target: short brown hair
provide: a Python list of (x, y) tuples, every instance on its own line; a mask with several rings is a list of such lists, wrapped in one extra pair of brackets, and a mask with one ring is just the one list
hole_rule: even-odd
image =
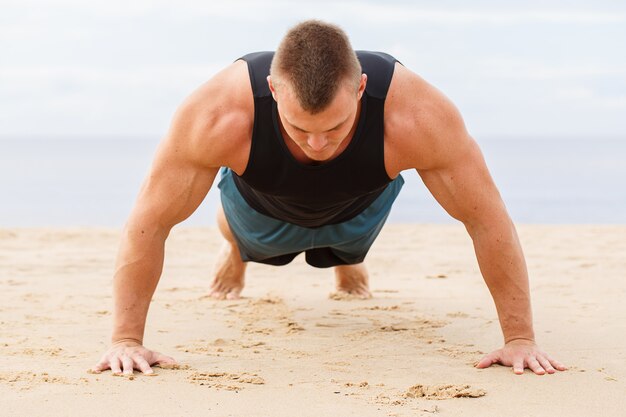
[(342, 83), (347, 81), (354, 84), (356, 92), (359, 85), (362, 71), (361, 66), (345, 32), (337, 26), (317, 20), (308, 20), (298, 24), (289, 30), (281, 42), (272, 61), (270, 73), (274, 82), (280, 84), (283, 80), (288, 81), (302, 108), (314, 114), (324, 110), (331, 102)]

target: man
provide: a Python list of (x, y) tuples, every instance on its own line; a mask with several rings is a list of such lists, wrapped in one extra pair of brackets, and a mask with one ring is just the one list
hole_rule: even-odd
[(131, 374), (134, 368), (152, 374), (151, 365), (173, 363), (172, 358), (142, 347), (147, 310), (162, 270), (165, 241), (172, 227), (187, 218), (204, 199), (221, 167), (222, 210), (218, 214), (218, 226), (227, 241), (218, 260), (210, 295), (216, 298), (237, 299), (243, 287), (246, 262), (253, 261), (280, 265), (288, 263), (299, 253), (305, 252), (307, 262), (316, 267), (334, 267), (338, 290), (364, 298), (370, 297), (367, 273), (363, 261), (403, 183), (400, 171), (415, 169), (440, 204), (451, 216), (463, 222), (473, 241), (481, 271), (495, 301), (506, 345), (487, 356), (477, 366), (483, 368), (497, 362), (513, 367), (519, 375), (527, 367), (539, 375), (566, 368), (539, 350), (534, 341), (527, 271), (516, 231), (487, 169), (479, 149), (466, 130), (459, 112), (442, 94), (387, 54), (353, 51), (345, 34), (338, 27), (317, 21), (305, 21), (289, 31), (275, 53), (251, 53), (223, 70), (192, 94), (176, 112), (169, 133), (159, 146), (155, 160), (124, 230), (114, 280), (114, 325), (111, 347), (92, 370)]

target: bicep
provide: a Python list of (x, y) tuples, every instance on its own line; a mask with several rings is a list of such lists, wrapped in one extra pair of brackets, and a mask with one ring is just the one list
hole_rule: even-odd
[(467, 226), (474, 224), (484, 224), (490, 221), (490, 216), (508, 216), (496, 187), (488, 170), (479, 147), (468, 133), (459, 110), (445, 95), (422, 79), (409, 71), (399, 67), (390, 88), (391, 102), (386, 105), (386, 156), (391, 174), (407, 169), (416, 169), (428, 189), (444, 209), (453, 217), (461, 221)]
[(172, 138), (166, 138), (159, 146), (149, 172), (141, 188), (130, 218), (168, 229), (181, 222), (191, 215), (197, 208), (203, 200), (211, 187), (218, 170), (218, 167), (208, 167), (188, 156), (188, 152)]
[(217, 74), (191, 94), (176, 111), (167, 134), (158, 148), (150, 170), (142, 186), (129, 220), (132, 225), (152, 226), (165, 231), (189, 217), (197, 208), (206, 196), (221, 166), (227, 166), (233, 169), (245, 166), (252, 126), (253, 103), (246, 62), (238, 61)]
[(468, 137), (463, 144), (445, 164), (431, 169), (417, 171), (431, 193), (439, 203), (451, 216), (469, 226), (473, 224), (482, 223), (486, 220), (506, 213), (504, 204), (489, 172), (481, 152), (474, 140)]

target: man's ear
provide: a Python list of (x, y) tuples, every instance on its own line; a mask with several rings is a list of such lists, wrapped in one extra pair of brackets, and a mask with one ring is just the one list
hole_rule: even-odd
[(367, 82), (367, 76), (366, 74), (362, 74), (361, 77), (361, 79), (358, 90), (358, 99), (362, 99), (361, 98), (365, 90)]
[(267, 79), (268, 85), (274, 99), (276, 102), (276, 90), (274, 85), (272, 82), (271, 76), (269, 75), (268, 74)]

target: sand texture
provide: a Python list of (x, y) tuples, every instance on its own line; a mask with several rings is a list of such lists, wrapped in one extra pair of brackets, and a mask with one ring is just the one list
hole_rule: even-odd
[(330, 296), (334, 289), (332, 271), (310, 268), (301, 257), (285, 268), (250, 264), (242, 300), (216, 301), (207, 297), (214, 259), (221, 242), (216, 229), (176, 228), (168, 241), (165, 269), (149, 311), (145, 346), (175, 357), (181, 366), (155, 369), (157, 376), (144, 376), (137, 371), (132, 379), (88, 372), (107, 348), (111, 326), (111, 285), (119, 231), (102, 229), (0, 229), (0, 416), (266, 416), (270, 417), (339, 416), (517, 416), (625, 416), (626, 411), (626, 226), (519, 226), (531, 276), (536, 332), (541, 347), (571, 367), (567, 372), (539, 377), (529, 372), (517, 377), (509, 368), (497, 366), (480, 371), (472, 367), (484, 354), (501, 346), (501, 336), (494, 307), (478, 269), (469, 237), (461, 225), (387, 225), (368, 256), (373, 299), (361, 300)]

